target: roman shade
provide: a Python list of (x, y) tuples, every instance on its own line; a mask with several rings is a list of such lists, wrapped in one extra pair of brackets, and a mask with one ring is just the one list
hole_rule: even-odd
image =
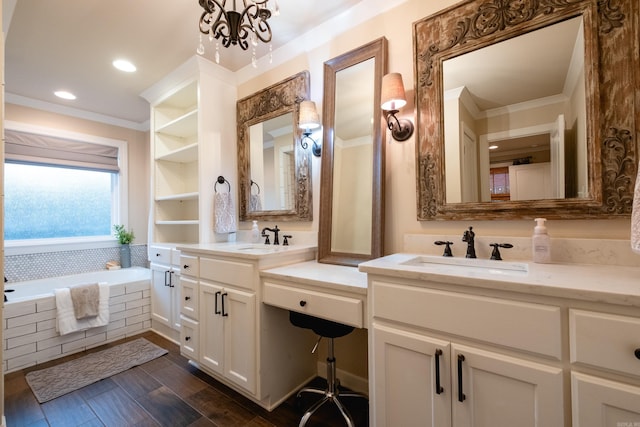
[(5, 129), (5, 161), (17, 163), (38, 164), (102, 171), (119, 172), (118, 159), (118, 147), (73, 140), (51, 136)]

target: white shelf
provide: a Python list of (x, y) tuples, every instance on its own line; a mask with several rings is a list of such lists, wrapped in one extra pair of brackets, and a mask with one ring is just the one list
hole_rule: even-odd
[(199, 225), (199, 220), (167, 220), (163, 221), (155, 221), (156, 225), (174, 225), (178, 226), (187, 225)]
[(197, 200), (199, 196), (199, 192), (193, 192), (189, 193), (185, 193), (165, 196), (158, 196), (154, 199), (158, 202), (167, 201), (180, 201), (193, 200)]
[(156, 128), (155, 132), (184, 138), (192, 136), (197, 133), (197, 127), (198, 109), (194, 107), (194, 109), (175, 119), (163, 125)]
[(188, 163), (196, 161), (198, 158), (198, 142), (191, 144), (167, 153), (160, 156), (156, 157), (156, 160), (160, 160), (173, 162), (180, 163)]

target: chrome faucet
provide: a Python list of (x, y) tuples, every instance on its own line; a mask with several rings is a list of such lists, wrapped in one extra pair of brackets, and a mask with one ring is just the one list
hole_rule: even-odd
[(276, 224), (273, 228), (268, 228), (266, 227), (262, 229), (262, 234), (261, 232), (262, 237), (266, 237), (265, 244), (270, 244), (269, 240), (269, 236), (266, 233), (266, 231), (273, 232), (274, 234), (274, 240), (273, 244), (275, 245), (279, 245), (279, 232), (280, 230)]
[(472, 229), (471, 225), (464, 233), (462, 239), (462, 241), (467, 243), (466, 259), (467, 258), (476, 258), (475, 248), (474, 244), (475, 234), (472, 230)]

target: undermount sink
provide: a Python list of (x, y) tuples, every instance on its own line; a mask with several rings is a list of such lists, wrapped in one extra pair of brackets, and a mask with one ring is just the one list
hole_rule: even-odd
[(424, 267), (430, 269), (446, 270), (446, 272), (479, 272), (487, 274), (491, 274), (522, 275), (528, 273), (528, 264), (520, 262), (509, 262), (492, 260), (468, 258), (461, 258), (436, 256), (420, 255), (401, 263), (402, 265)]
[(238, 245), (232, 249), (239, 251), (266, 253), (278, 252), (286, 249), (288, 247), (285, 247), (278, 245), (252, 244), (248, 244), (244, 245)]

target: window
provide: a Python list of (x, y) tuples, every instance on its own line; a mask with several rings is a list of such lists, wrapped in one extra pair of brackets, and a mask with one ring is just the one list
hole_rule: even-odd
[(63, 238), (65, 242), (112, 239), (112, 225), (126, 222), (126, 194), (126, 142), (56, 131), (49, 134), (7, 128), (5, 132), (5, 220), (4, 237), (6, 242), (29, 243), (43, 240), (53, 242)]
[(110, 235), (112, 227), (112, 210), (114, 187), (117, 183), (117, 174), (109, 172), (64, 168), (45, 165), (6, 163), (5, 168), (5, 240), (16, 240), (100, 236)]

